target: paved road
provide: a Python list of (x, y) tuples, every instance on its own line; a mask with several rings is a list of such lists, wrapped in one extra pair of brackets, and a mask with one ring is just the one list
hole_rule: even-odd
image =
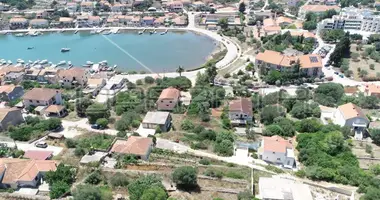
[(63, 149), (62, 147), (52, 146), (50, 145), (49, 144), (47, 148), (41, 148), (35, 147), (35, 143), (39, 141), (43, 141), (47, 138), (45, 137), (42, 138), (32, 143), (23, 142), (15, 141), (17, 142), (9, 141), (1, 141), (1, 143), (5, 143), (9, 146), (7, 147), (15, 147), (15, 144), (19, 150), (23, 150), (24, 152), (30, 150), (48, 151), (52, 151), (54, 156), (58, 155)]

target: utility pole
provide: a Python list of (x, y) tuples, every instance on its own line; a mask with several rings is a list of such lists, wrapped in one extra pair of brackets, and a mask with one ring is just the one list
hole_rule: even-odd
[(251, 171), (251, 191), (252, 195), (256, 196), (255, 195), (255, 191), (254, 178), (254, 169), (252, 166)]

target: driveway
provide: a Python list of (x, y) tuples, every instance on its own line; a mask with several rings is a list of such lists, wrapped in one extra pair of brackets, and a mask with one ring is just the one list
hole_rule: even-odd
[(3, 141), (2, 143), (7, 143), (8, 147), (15, 147), (15, 144), (16, 143), (16, 145), (19, 150), (23, 150), (24, 152), (30, 150), (47, 151), (52, 151), (54, 156), (58, 155), (63, 149), (62, 147), (53, 146), (49, 145), (48, 146), (47, 148), (41, 148), (35, 147), (35, 143), (39, 141), (43, 141), (47, 138), (45, 137), (42, 138), (32, 143), (22, 142), (15, 142), (15, 143), (12, 140), (11, 142), (7, 141)]
[[(81, 131), (76, 129), (77, 127), (78, 128), (84, 129), (88, 131), (94, 132), (107, 134), (110, 135), (116, 135), (118, 131), (113, 129), (109, 129), (101, 130), (92, 129), (90, 123), (89, 125), (88, 120), (89, 119), (85, 118), (78, 121), (72, 121), (62, 120), (62, 125), (64, 129), (61, 133), (62, 134), (66, 137), (68, 138), (72, 138), (83, 133), (79, 132)], [(70, 130), (72, 130), (75, 129), (77, 130), (75, 130), (76, 133), (71, 132)]]
[(157, 138), (156, 145), (157, 149), (158, 148), (170, 150), (181, 153), (184, 153), (190, 150), (191, 150), (188, 146), (178, 143), (174, 142), (164, 139)]

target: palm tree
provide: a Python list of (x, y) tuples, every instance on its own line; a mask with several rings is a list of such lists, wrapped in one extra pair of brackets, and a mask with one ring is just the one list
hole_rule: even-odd
[(180, 77), (183, 71), (184, 72), (185, 71), (183, 67), (179, 66), (178, 67), (176, 70), (177, 74), (178, 72)]

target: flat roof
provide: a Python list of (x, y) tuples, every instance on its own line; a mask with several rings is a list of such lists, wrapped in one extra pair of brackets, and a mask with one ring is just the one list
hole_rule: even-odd
[(143, 123), (147, 123), (160, 124), (165, 124), (167, 119), (168, 118), (170, 114), (169, 112), (157, 111), (155, 112), (148, 112), (145, 116), (143, 120)]

